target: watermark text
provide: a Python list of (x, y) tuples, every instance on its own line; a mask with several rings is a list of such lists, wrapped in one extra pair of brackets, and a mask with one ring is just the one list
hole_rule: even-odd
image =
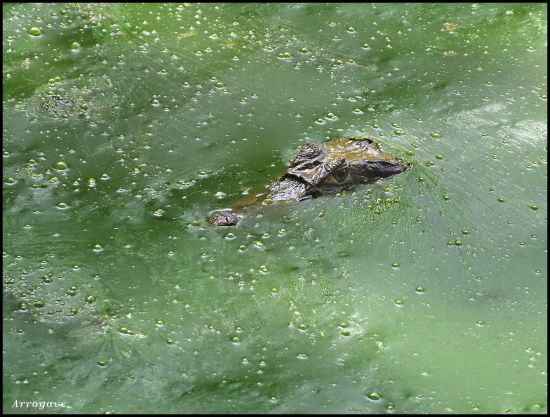
[(44, 401), (31, 401), (33, 402), (25, 401), (21, 401), (15, 400), (11, 407), (16, 408), (37, 408), (43, 410), (46, 408), (63, 408), (67, 407), (66, 403), (62, 402)]

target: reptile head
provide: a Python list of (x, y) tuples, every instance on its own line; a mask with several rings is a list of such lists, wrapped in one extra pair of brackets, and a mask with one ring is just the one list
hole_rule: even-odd
[[(274, 183), (269, 188), (269, 195), (263, 195), (273, 201), (295, 200), (301, 200), (325, 193), (338, 192), (351, 187), (356, 184), (369, 181), (399, 173), (406, 169), (406, 165), (385, 152), (381, 151), (376, 143), (369, 139), (360, 140), (345, 138), (341, 138), (322, 144), (307, 143), (303, 145), (285, 173)], [(230, 210), (222, 210), (214, 213), (210, 219), (210, 223), (219, 226), (232, 226), (238, 223), (241, 217)]]
[(345, 138), (341, 138), (320, 145), (307, 142), (301, 149), (291, 164), (286, 174), (287, 177), (293, 178), (307, 185), (307, 194), (311, 195), (336, 192), (349, 188), (356, 184), (369, 181), (399, 173), (406, 169), (406, 165), (387, 153), (381, 151), (378, 145), (368, 138), (360, 140)]

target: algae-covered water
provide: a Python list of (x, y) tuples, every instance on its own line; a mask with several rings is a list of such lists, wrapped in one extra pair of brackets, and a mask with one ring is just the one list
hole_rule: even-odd
[[(11, 4), (3, 6), (3, 411), (10, 413), (163, 413), (546, 413), (547, 371), (547, 6), (543, 4), (184, 4)], [(296, 203), (283, 203), (249, 208), (245, 220), (235, 228), (214, 228), (205, 221), (208, 213), (251, 197), (280, 175), (304, 140), (319, 143), (342, 136), (369, 136), (411, 165), (405, 173), (341, 193)]]

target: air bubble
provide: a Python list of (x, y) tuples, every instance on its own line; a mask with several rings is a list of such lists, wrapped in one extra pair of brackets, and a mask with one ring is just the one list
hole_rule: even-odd
[(32, 36), (38, 36), (42, 35), (42, 31), (40, 28), (36, 27), (32, 27), (27, 30), (27, 33)]
[(68, 168), (68, 167), (67, 163), (62, 161), (57, 161), (53, 166), (53, 168), (60, 171), (67, 170)]
[(367, 393), (366, 396), (369, 400), (373, 401), (377, 401), (381, 399), (381, 397), (378, 393), (374, 392), (369, 392), (371, 393)]

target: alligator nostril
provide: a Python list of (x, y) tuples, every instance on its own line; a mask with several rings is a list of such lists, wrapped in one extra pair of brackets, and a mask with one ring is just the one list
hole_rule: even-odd
[(232, 226), (237, 224), (240, 220), (238, 215), (231, 211), (227, 210), (228, 211), (223, 211), (217, 212), (212, 215), (209, 220), (211, 224), (218, 226)]

